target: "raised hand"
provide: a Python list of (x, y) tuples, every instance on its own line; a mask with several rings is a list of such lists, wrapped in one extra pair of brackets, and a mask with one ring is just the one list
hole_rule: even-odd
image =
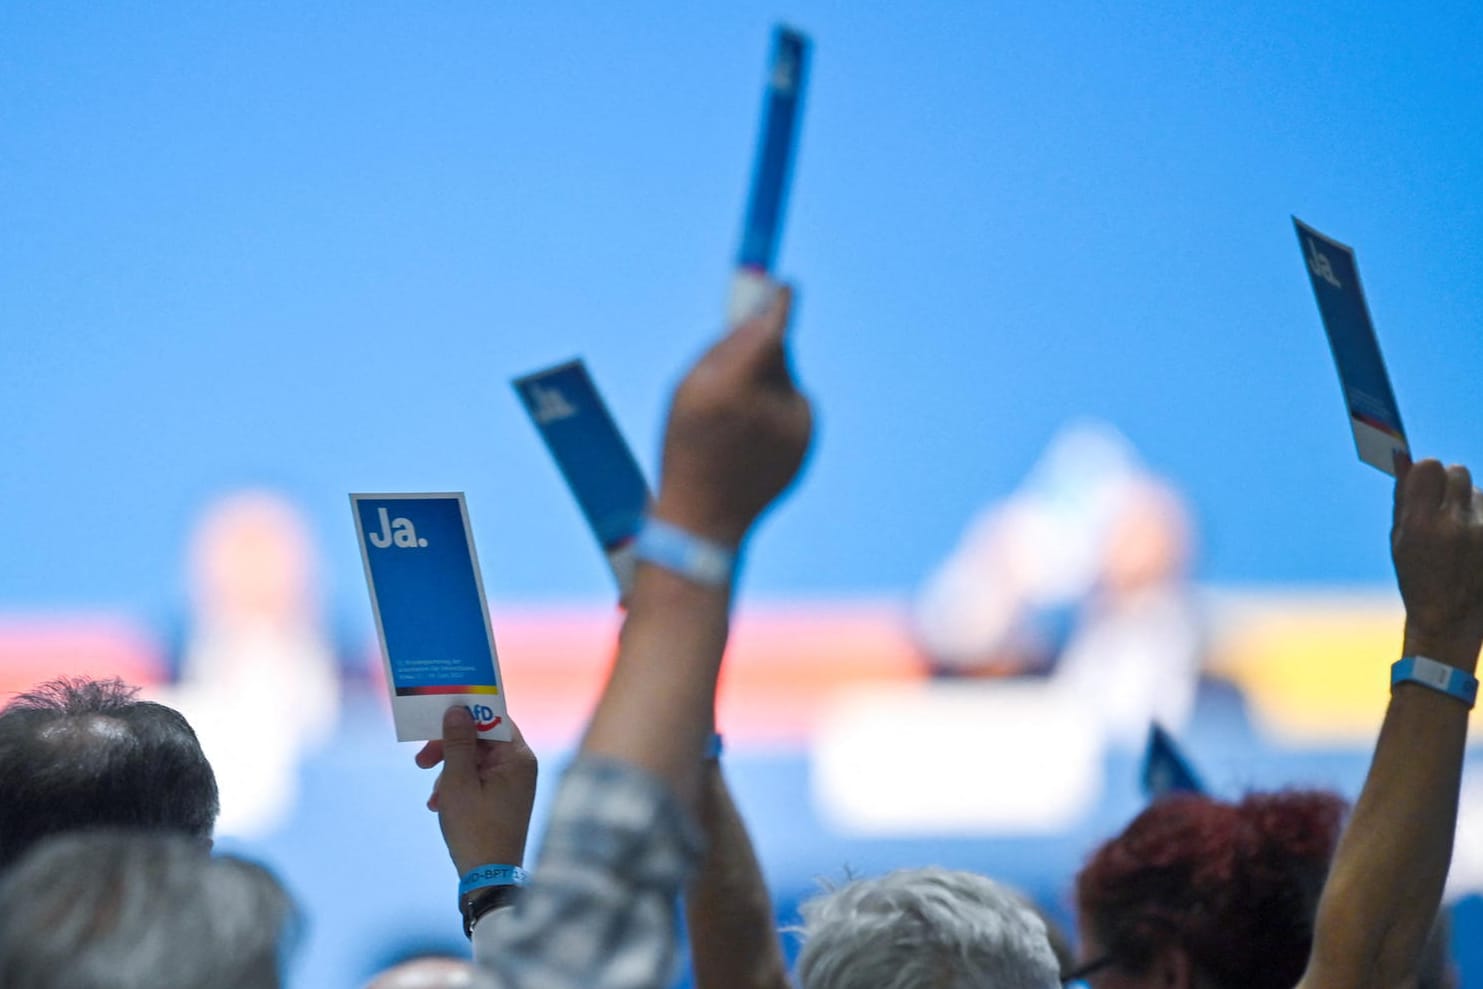
[(444, 763), (427, 806), (438, 813), (443, 836), (453, 862), (461, 875), (479, 866), (490, 864), (522, 866), (538, 776), (538, 760), (512, 721), (513, 737), (509, 742), (481, 740), (466, 709), (455, 706), (444, 714), (444, 739), (430, 741), (414, 757), (419, 767), (428, 768)]
[[(1404, 681), (1393, 688), (1370, 770), (1335, 854), (1315, 920), (1312, 956), (1298, 989), (1384, 989), (1417, 983), (1421, 955), (1435, 920), (1451, 858), (1470, 705), (1420, 683)], [(1392, 554), (1406, 613), (1404, 655), (1425, 657), (1472, 673), (1483, 637), (1483, 512), (1467, 469), (1428, 460), (1412, 465), (1404, 456), (1396, 458), (1395, 508), (1391, 533)]]
[(1474, 489), (1468, 468), (1460, 466), (1445, 468), (1436, 459), (1410, 464), (1402, 458), (1398, 463), (1394, 518), (1391, 539), (1396, 573), (1407, 616), (1405, 654), (1422, 655), (1474, 672), (1483, 638), (1483, 496)]
[(764, 312), (723, 337), (693, 366), (676, 391), (668, 417), (656, 515), (691, 532), (728, 545), (738, 544), (752, 523), (795, 478), (809, 446), (813, 421), (807, 399), (797, 389), (789, 365), (785, 338), (793, 299), (791, 289), (782, 287)]

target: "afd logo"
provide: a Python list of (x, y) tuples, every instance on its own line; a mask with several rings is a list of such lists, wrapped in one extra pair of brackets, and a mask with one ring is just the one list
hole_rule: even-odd
[(477, 731), (484, 731), (494, 728), (502, 722), (502, 717), (495, 714), (490, 706), (482, 704), (465, 705), (465, 709), (469, 712), (475, 723)]
[(415, 548), (428, 546), (428, 539), (418, 537), (413, 523), (405, 517), (390, 518), (387, 507), (382, 507), (378, 509), (380, 527), (380, 531), (368, 533), (368, 539), (372, 546), (383, 549), (393, 546), (400, 548)]
[(1341, 284), (1333, 272), (1329, 258), (1318, 249), (1312, 238), (1307, 238), (1309, 253), (1308, 262), (1310, 270), (1315, 278), (1319, 278), (1336, 288), (1342, 288)]
[(544, 425), (570, 418), (576, 415), (578, 411), (560, 391), (553, 387), (533, 383), (526, 389), (532, 416), (539, 425)]

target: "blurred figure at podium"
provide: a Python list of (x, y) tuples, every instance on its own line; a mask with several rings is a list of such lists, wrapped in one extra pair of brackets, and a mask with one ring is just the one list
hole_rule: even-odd
[(915, 634), (937, 675), (952, 677), (1044, 676), (1087, 697), (1095, 697), (1107, 732), (1117, 743), (1141, 744), (1151, 719), (1176, 728), (1185, 721), (1193, 704), (1203, 646), (1203, 630), (1187, 578), (1194, 538), (1189, 511), (1177, 489), (1145, 468), (1128, 441), (1109, 425), (1081, 421), (1059, 432), (1019, 489), (975, 518), (950, 556), (926, 582), (914, 607)]
[(180, 710), (194, 727), (219, 780), (222, 810), (216, 834), (252, 838), (272, 832), (291, 812), (298, 796), (298, 767), (303, 755), (324, 742), (335, 728), (341, 701), (333, 644), (321, 609), (318, 554), (307, 525), (297, 508), (279, 495), (263, 491), (234, 492), (207, 508), (192, 537), (188, 558), (192, 609), (177, 685), (159, 692), (155, 698)]

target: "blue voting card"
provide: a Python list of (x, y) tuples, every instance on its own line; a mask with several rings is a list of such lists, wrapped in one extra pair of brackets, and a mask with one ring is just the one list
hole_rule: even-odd
[(778, 248), (807, 76), (809, 41), (805, 35), (786, 26), (775, 29), (762, 121), (737, 265), (771, 272)]
[(1185, 793), (1204, 794), (1206, 790), (1171, 736), (1155, 722), (1151, 727), (1142, 772), (1142, 785), (1146, 796), (1152, 801), (1173, 793)]
[(780, 241), (807, 80), (810, 43), (806, 35), (785, 26), (775, 29), (761, 124), (737, 263), (737, 272), (728, 309), (728, 322), (733, 325), (753, 314), (768, 298), (767, 276), (772, 272)]
[(1395, 453), (1409, 453), (1409, 447), (1359, 279), (1355, 252), (1349, 247), (1322, 234), (1293, 217), (1294, 224), (1340, 378), (1360, 460), (1393, 475)]
[(379, 639), (386, 665), (398, 740), (441, 739), (443, 713), (457, 703), (469, 708), (482, 737), (508, 740), (511, 736), (497, 656), (463, 494), (354, 494), (350, 496)]
[(609, 562), (622, 593), (626, 595), (632, 571), (631, 544), (641, 528), (651, 496), (640, 467), (608, 411), (582, 361), (575, 360), (516, 379), (513, 386), (552, 455)]

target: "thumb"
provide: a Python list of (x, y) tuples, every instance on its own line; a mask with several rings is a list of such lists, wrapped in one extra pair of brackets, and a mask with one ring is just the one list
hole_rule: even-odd
[(443, 740), (444, 774), (455, 780), (477, 777), (478, 767), (477, 732), (473, 719), (467, 710), (460, 705), (448, 709), (443, 716)]

